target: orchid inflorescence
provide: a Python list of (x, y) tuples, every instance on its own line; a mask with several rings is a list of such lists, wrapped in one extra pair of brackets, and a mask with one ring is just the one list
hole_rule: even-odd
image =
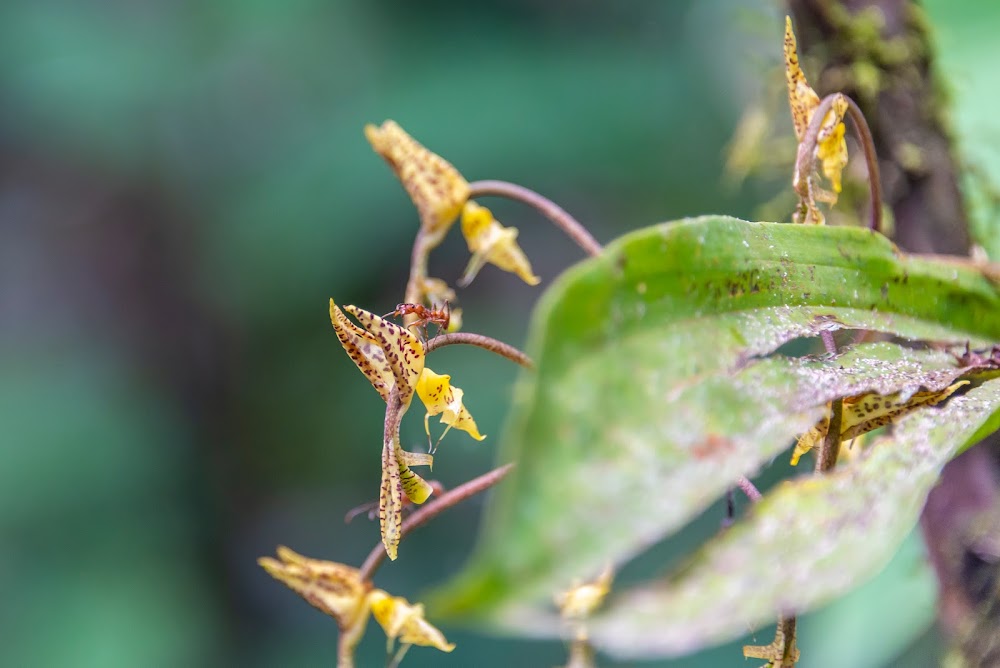
[[(488, 263), (514, 274), (533, 287), (541, 281), (517, 241), (517, 229), (500, 225), (489, 209), (471, 199), (475, 194), (506, 196), (534, 206), (592, 255), (602, 248), (579, 223), (556, 205), (524, 187), (499, 181), (467, 182), (450, 163), (423, 147), (391, 120), (378, 127), (369, 124), (364, 131), (373, 148), (392, 168), (416, 206), (420, 219), (404, 301), (384, 317), (357, 306), (329, 302), (330, 319), (341, 346), (386, 404), (382, 446), (382, 470), (378, 503), (381, 543), (359, 570), (343, 564), (306, 558), (285, 547), (278, 548), (278, 560), (266, 557), (258, 561), (268, 572), (335, 619), (341, 629), (338, 666), (353, 666), (353, 652), (372, 614), (390, 639), (387, 650), (392, 656), (397, 639), (400, 645), (390, 663), (395, 666), (411, 645), (427, 645), (447, 652), (453, 649), (440, 632), (423, 619), (423, 607), (373, 587), (369, 578), (384, 558), (397, 559), (400, 540), (408, 532), (437, 513), (494, 484), (506, 475), (511, 465), (498, 468), (439, 496), (404, 520), (403, 507), (424, 504), (440, 486), (419, 476), (412, 467), (432, 466), (437, 445), (452, 429), (463, 431), (479, 442), (485, 439), (464, 403), (464, 390), (452, 384), (450, 375), (437, 373), (426, 365), (426, 357), (438, 347), (460, 343), (475, 345), (529, 368), (532, 361), (518, 349), (486, 336), (461, 332), (461, 310), (452, 307), (457, 293), (445, 280), (427, 276), (428, 256), (458, 220), (472, 256), (457, 285), (465, 288)], [(400, 424), (415, 395), (425, 407), (424, 425), (429, 441), (428, 452), (405, 451), (400, 444)], [(431, 442), (430, 418), (436, 416), (445, 428), (436, 442)], [(437, 324), (437, 336), (428, 338), (428, 324)]]

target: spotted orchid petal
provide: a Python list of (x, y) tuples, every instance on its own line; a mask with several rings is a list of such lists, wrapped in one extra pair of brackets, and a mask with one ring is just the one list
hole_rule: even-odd
[(398, 547), (401, 537), (403, 498), (403, 489), (401, 467), (397, 456), (398, 446), (398, 433), (394, 439), (387, 440), (383, 445), (379, 502), (379, 514), (381, 539), (390, 560), (396, 560), (398, 553)]
[(799, 62), (796, 39), (794, 34), (790, 17), (786, 17), (784, 41), (785, 72), (792, 118), (796, 137), (800, 142), (803, 140), (813, 112), (820, 103), (820, 98), (808, 83)]
[[(342, 344), (358, 366), (387, 402), (392, 389), (397, 388), (403, 406), (408, 406), (412, 398), (415, 384), (423, 368), (425, 355), (423, 345), (417, 337), (407, 329), (360, 308), (348, 304), (344, 309), (358, 320), (362, 328), (354, 326), (353, 330), (347, 328), (344, 323), (352, 324), (331, 299), (331, 318)], [(366, 335), (361, 342), (355, 339), (362, 334)]]
[(307, 558), (281, 545), (277, 549), (278, 560), (265, 556), (257, 561), (268, 573), (297, 593), (313, 606), (336, 619), (341, 630), (356, 629), (359, 625), (362, 630), (367, 619), (367, 608), (366, 601), (368, 589), (362, 581), (359, 570), (339, 563)]
[(537, 285), (541, 279), (533, 273), (530, 263), (522, 250), (516, 242), (518, 233), (517, 229), (502, 226), (494, 217), (489, 209), (469, 200), (465, 205), (462, 214), (462, 230), (472, 257), (459, 285), (469, 284), (487, 262), (501, 269), (515, 274), (529, 285)]
[(405, 598), (391, 596), (387, 592), (376, 589), (369, 594), (369, 602), (373, 616), (384, 630), (389, 640), (390, 644), (398, 638), (402, 644), (434, 647), (444, 652), (450, 652), (455, 648), (454, 644), (448, 643), (442, 632), (425, 620), (423, 606), (419, 604), (411, 605)]
[(410, 501), (415, 504), (422, 504), (432, 495), (433, 491), (432, 485), (410, 469), (410, 466), (424, 465), (431, 466), (433, 462), (433, 456), (427, 453), (411, 453), (398, 448), (396, 455), (400, 471), (400, 481), (403, 492)]
[(344, 349), (380, 395), (387, 402), (391, 391), (395, 384), (395, 376), (378, 339), (367, 331), (354, 324), (331, 299), (330, 304), (330, 315), (333, 326)]
[(387, 120), (379, 127), (370, 124), (365, 127), (365, 135), (375, 151), (385, 159), (401, 182), (417, 208), (423, 229), (433, 237), (439, 239), (443, 237), (458, 216), (469, 195), (469, 184), (450, 163), (422, 146), (392, 120)]
[(440, 375), (425, 367), (416, 385), (416, 391), (426, 409), (425, 422), (425, 431), (430, 434), (428, 421), (429, 417), (441, 414), (440, 423), (448, 425), (448, 429), (454, 428), (465, 431), (477, 440), (482, 440), (486, 437), (480, 434), (473, 418), (463, 403), (464, 391), (450, 384), (450, 375)]
[(850, 439), (888, 424), (920, 407), (936, 405), (948, 398), (961, 387), (968, 385), (970, 381), (960, 380), (939, 391), (920, 391), (905, 397), (899, 393), (883, 396), (876, 394), (867, 394), (844, 399), (842, 422), (842, 441)]
[[(947, 399), (956, 391), (970, 382), (966, 380), (960, 380), (939, 391), (921, 391), (916, 393), (881, 395), (874, 393), (868, 393), (844, 398), (841, 422), (841, 441), (847, 441), (896, 421), (905, 415), (921, 407), (933, 406)], [(790, 463), (795, 467), (802, 455), (822, 443), (828, 433), (830, 420), (829, 413), (831, 407), (828, 403), (827, 410), (828, 414), (816, 425), (800, 437), (794, 449)]]

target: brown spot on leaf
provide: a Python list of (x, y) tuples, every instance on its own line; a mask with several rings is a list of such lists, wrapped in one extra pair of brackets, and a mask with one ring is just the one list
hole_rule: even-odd
[(713, 459), (720, 459), (733, 450), (734, 444), (728, 439), (720, 435), (709, 433), (704, 440), (693, 445), (690, 450), (693, 457), (698, 460)]

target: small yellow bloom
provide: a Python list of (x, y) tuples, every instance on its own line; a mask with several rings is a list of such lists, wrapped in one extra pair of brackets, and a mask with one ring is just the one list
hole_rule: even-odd
[[(941, 390), (916, 392), (903, 399), (901, 393), (886, 395), (867, 393), (844, 398), (841, 422), (841, 442), (850, 440), (891, 423), (921, 407), (933, 406), (945, 400), (970, 381), (961, 380)], [(800, 437), (794, 449), (790, 463), (795, 467), (802, 455), (821, 444), (829, 432), (830, 422), (829, 412), (832, 408), (828, 403), (826, 416), (816, 425)]]
[(462, 230), (470, 251), (473, 255), (459, 284), (469, 284), (487, 262), (503, 270), (514, 273), (529, 285), (537, 285), (541, 279), (533, 274), (530, 264), (523, 251), (516, 243), (518, 232), (516, 228), (506, 228), (496, 221), (490, 210), (472, 201), (468, 201), (462, 213)]
[(306, 558), (283, 546), (278, 546), (277, 553), (280, 561), (269, 557), (260, 558), (258, 562), (268, 573), (297, 593), (313, 606), (336, 619), (341, 630), (353, 629), (366, 623), (368, 609), (366, 603), (368, 589), (362, 581), (359, 570), (339, 563)]
[(372, 613), (376, 620), (383, 628), (389, 640), (390, 646), (398, 638), (402, 644), (416, 645), (434, 647), (445, 652), (450, 652), (455, 648), (454, 644), (448, 643), (441, 631), (436, 628), (424, 619), (424, 610), (421, 604), (411, 605), (403, 597), (394, 597), (381, 590), (373, 590), (369, 596), (369, 601)]
[(427, 149), (417, 142), (392, 120), (386, 120), (380, 128), (370, 124), (364, 128), (365, 135), (375, 151), (385, 159), (400, 180), (417, 208), (423, 229), (435, 239), (442, 239), (456, 219), (469, 196), (469, 184), (450, 163)]
[(432, 416), (441, 414), (440, 423), (448, 425), (445, 433), (453, 427), (465, 431), (477, 440), (482, 440), (486, 437), (480, 434), (474, 420), (468, 410), (464, 407), (463, 400), (464, 392), (459, 388), (451, 385), (449, 375), (440, 375), (425, 367), (416, 384), (416, 392), (428, 411), (425, 416), (425, 431), (430, 435), (428, 419)]
[(842, 121), (847, 111), (847, 103), (844, 97), (838, 94), (834, 101), (831, 109), (827, 114), (822, 124), (818, 137), (816, 153), (816, 157), (820, 160), (824, 176), (831, 182), (834, 194), (842, 191), (841, 175), (848, 162), (848, 155), (845, 134), (846, 130), (845, 125)]
[(609, 563), (599, 576), (592, 581), (584, 583), (575, 582), (570, 589), (557, 595), (555, 601), (564, 618), (580, 620), (590, 616), (603, 602), (610, 590), (613, 579), (613, 570)]

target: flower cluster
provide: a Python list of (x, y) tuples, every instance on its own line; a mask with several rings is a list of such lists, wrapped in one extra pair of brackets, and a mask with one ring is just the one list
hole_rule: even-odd
[[(373, 587), (369, 579), (385, 555), (395, 561), (403, 534), (443, 509), (498, 482), (511, 469), (508, 464), (445, 493), (403, 522), (403, 508), (424, 503), (434, 494), (435, 486), (413, 471), (414, 466), (432, 466), (437, 443), (452, 429), (463, 431), (479, 442), (485, 438), (464, 403), (464, 391), (451, 383), (451, 375), (433, 372), (426, 364), (427, 355), (439, 345), (468, 342), (530, 367), (528, 356), (505, 344), (478, 334), (456, 333), (461, 321), (461, 311), (450, 306), (457, 294), (445, 280), (427, 276), (429, 252), (440, 244), (458, 218), (472, 257), (458, 285), (465, 287), (486, 264), (492, 264), (534, 286), (540, 281), (517, 242), (517, 229), (502, 226), (487, 209), (471, 199), (477, 190), (450, 163), (420, 145), (391, 120), (378, 127), (368, 125), (364, 132), (374, 149), (391, 166), (416, 206), (420, 220), (404, 302), (384, 317), (354, 305), (339, 306), (332, 298), (329, 303), (330, 320), (340, 344), (385, 403), (378, 510), (382, 543), (359, 570), (342, 564), (306, 558), (280, 546), (277, 560), (265, 557), (258, 561), (266, 571), (338, 621), (341, 632), (338, 666), (352, 667), (354, 650), (365, 629), (370, 613), (386, 632), (390, 655), (397, 640), (401, 646), (391, 662), (394, 666), (411, 645), (427, 645), (450, 653), (454, 646), (424, 619), (423, 607)], [(485, 182), (498, 189), (483, 194), (503, 194), (533, 204), (593, 254), (601, 248), (569, 215), (534, 192), (504, 182)], [(429, 444), (428, 452), (410, 452), (400, 446), (400, 424), (415, 395), (425, 407), (424, 424)], [(436, 415), (445, 428), (436, 443), (432, 441), (429, 419)], [(428, 325), (438, 325), (438, 337), (428, 338)], [(403, 318), (403, 325), (392, 321), (391, 317)]]
[[(422, 504), (432, 493), (432, 486), (409, 467), (421, 465), (432, 466), (434, 457), (429, 453), (407, 452), (400, 445), (398, 426), (415, 393), (426, 406), (425, 427), (429, 436), (428, 418), (439, 414), (448, 431), (453, 427), (468, 433), (477, 440), (483, 440), (474, 420), (463, 404), (464, 392), (450, 384), (450, 376), (438, 374), (425, 366), (425, 348), (423, 342), (409, 330), (361, 308), (349, 305), (342, 310), (331, 298), (330, 315), (333, 326), (343, 348), (387, 404), (387, 418), (385, 426), (382, 456), (382, 479), (379, 498), (379, 512), (382, 540), (389, 557), (394, 560), (397, 556), (404, 495), (413, 503)], [(360, 326), (349, 320), (344, 310), (356, 318)]]

